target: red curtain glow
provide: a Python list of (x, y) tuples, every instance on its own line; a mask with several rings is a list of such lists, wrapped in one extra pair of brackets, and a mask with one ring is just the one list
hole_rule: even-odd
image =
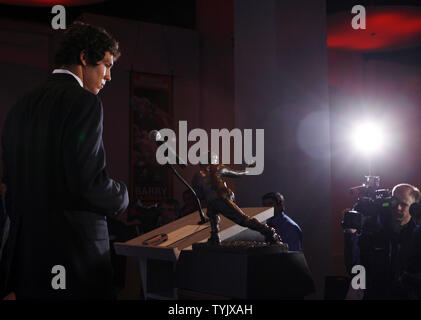
[(347, 13), (336, 14), (328, 17), (328, 28), (327, 43), (329, 49), (356, 50), (366, 51), (396, 49), (412, 47), (421, 44), (421, 9), (414, 7), (385, 7), (381, 8), (367, 8), (366, 15), (366, 30), (354, 30), (351, 26), (351, 21), (354, 16), (351, 12)]

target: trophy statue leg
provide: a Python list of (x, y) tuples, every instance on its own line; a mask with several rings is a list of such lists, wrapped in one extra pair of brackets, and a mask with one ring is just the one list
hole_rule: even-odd
[(265, 224), (260, 223), (257, 219), (251, 218), (244, 213), (233, 201), (228, 199), (224, 199), (219, 203), (220, 205), (218, 208), (223, 215), (229, 219), (242, 226), (256, 231), (262, 234), (265, 238), (265, 242), (272, 244), (282, 244), (282, 241), (280, 237), (274, 229)]
[(209, 218), (211, 229), (211, 234), (209, 240), (208, 238), (208, 243), (213, 244), (219, 245), (221, 241), (220, 242), (219, 231), (219, 226), (220, 218), (216, 210), (211, 206), (209, 206), (207, 210), (207, 214)]
[(272, 244), (278, 244), (282, 243), (282, 241), (280, 237), (276, 232), (274, 228), (270, 227), (266, 224), (264, 224), (260, 223), (257, 219), (253, 218), (248, 218), (245, 223), (246, 226), (251, 229), (257, 231), (262, 234), (265, 238), (265, 242)]

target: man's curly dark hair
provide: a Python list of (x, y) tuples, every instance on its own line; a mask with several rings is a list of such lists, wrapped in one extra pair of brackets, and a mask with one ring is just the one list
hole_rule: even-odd
[(106, 31), (99, 27), (94, 26), (78, 21), (76, 21), (66, 30), (64, 34), (54, 60), (56, 67), (74, 65), (76, 64), (81, 65), (80, 54), (84, 50), (86, 59), (89, 65), (97, 65), (97, 62), (103, 59), (107, 51), (114, 56), (114, 60), (117, 60), (120, 55), (119, 46), (118, 42)]

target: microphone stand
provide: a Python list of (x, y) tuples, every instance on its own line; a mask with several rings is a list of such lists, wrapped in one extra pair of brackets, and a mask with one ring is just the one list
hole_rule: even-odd
[(199, 210), (200, 220), (198, 223), (198, 225), (200, 225), (204, 224), (210, 220), (206, 218), (205, 218), (200, 202), (200, 201), (196, 193), (192, 187), (186, 182), (184, 178), (180, 175), (172, 164), (168, 163), (169, 167), (171, 168), (174, 173), (179, 179), (193, 194), (196, 200)]
[[(167, 163), (174, 173), (187, 188), (192, 192), (195, 197), (199, 209), (200, 219), (202, 219), (198, 222), (199, 226), (209, 221), (209, 219), (206, 219), (203, 212), (200, 202), (199, 198), (198, 198), (196, 193), (193, 189), (177, 171), (173, 165), (169, 163)], [(161, 134), (156, 130), (152, 130), (149, 134), (149, 139), (150, 139), (156, 143), (158, 143), (158, 141), (162, 141), (161, 138)], [(180, 163), (180, 160), (176, 152), (172, 151), (175, 155), (177, 159)], [(185, 166), (187, 165), (183, 163), (181, 163)]]

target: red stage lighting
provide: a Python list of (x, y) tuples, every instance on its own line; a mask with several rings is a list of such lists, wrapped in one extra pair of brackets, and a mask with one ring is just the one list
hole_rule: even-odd
[(379, 8), (367, 7), (366, 14), (366, 29), (362, 29), (354, 30), (351, 25), (352, 18), (356, 15), (351, 13), (341, 13), (328, 16), (328, 24), (327, 43), (329, 49), (356, 50), (368, 51), (381, 50), (390, 50), (407, 48), (421, 45), (421, 8), (415, 7), (387, 7)]

